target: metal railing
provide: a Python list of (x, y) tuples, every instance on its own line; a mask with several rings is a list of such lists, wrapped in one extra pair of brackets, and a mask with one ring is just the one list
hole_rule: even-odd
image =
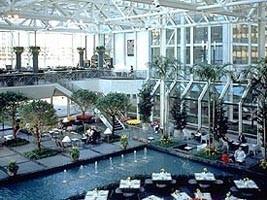
[(10, 87), (14, 86), (33, 85), (44, 84), (55, 83), (59, 83), (61, 84), (66, 81), (67, 82), (91, 78), (95, 78), (116, 79), (146, 79), (147, 71), (135, 71), (134, 74), (129, 75), (129, 73), (117, 71), (105, 70), (89, 69), (87, 70), (83, 70), (61, 71), (51, 71), (43, 73), (16, 73), (4, 74), (0, 74), (0, 87)]

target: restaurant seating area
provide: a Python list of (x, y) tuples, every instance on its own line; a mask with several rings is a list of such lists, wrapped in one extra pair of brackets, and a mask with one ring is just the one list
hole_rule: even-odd
[(133, 178), (129, 177), (125, 180), (121, 180), (117, 188), (112, 187), (108, 190), (100, 190), (96, 189), (92, 191), (87, 192), (84, 199), (87, 200), (100, 199), (105, 200), (109, 199), (124, 200), (124, 199), (131, 200), (161, 200), (165, 199), (170, 200), (187, 200), (200, 199), (204, 200), (221, 199), (229, 200), (254, 199), (261, 199), (261, 196), (267, 191), (262, 191), (256, 183), (252, 179), (246, 178), (236, 180), (234, 177), (215, 177), (213, 173), (209, 172), (204, 168), (202, 172), (198, 172), (189, 180), (190, 176), (186, 177), (173, 176), (162, 168), (159, 172), (152, 173), (151, 177)]

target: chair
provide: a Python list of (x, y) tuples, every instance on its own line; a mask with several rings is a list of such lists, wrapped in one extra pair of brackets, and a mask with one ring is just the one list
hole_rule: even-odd
[(201, 141), (199, 142), (203, 143), (203, 140), (206, 144), (207, 142), (208, 144), (210, 139), (209, 134), (204, 134), (206, 135), (201, 135)]
[(259, 150), (260, 152), (260, 145), (258, 144), (249, 144), (249, 148), (248, 146), (249, 150), (248, 148), (248, 153), (251, 153), (252, 152), (254, 156), (256, 155)]

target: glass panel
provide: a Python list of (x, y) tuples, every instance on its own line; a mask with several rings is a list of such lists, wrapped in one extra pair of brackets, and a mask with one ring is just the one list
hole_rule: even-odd
[(186, 64), (190, 64), (190, 47), (186, 47)]
[(166, 45), (173, 45), (174, 43), (175, 33), (174, 29), (166, 29)]
[(211, 50), (212, 48), (212, 53), (211, 51), (212, 57), (212, 63), (215, 64), (222, 64), (223, 62), (223, 46), (221, 45), (212, 45)]
[(154, 45), (160, 45), (160, 31), (158, 30), (152, 30), (151, 33), (151, 44)]
[(179, 28), (177, 28), (177, 44), (180, 44), (181, 36), (181, 29)]
[(167, 58), (171, 58), (171, 59), (175, 58), (174, 51), (174, 47), (167, 47), (166, 52), (166, 56)]
[(256, 47), (251, 47), (251, 62), (252, 64), (256, 64), (258, 60), (258, 48)]
[(248, 64), (248, 47), (246, 46), (238, 46), (234, 45), (233, 48), (233, 63), (236, 64)]
[(206, 85), (203, 83), (192, 83), (191, 87), (190, 88), (185, 96), (186, 99), (191, 99), (198, 100), (198, 98), (202, 91), (204, 86)]
[(258, 36), (258, 27), (253, 25), (251, 25), (251, 42), (257, 44)]
[(244, 24), (236, 24), (238, 25), (233, 25), (233, 42), (240, 43), (248, 43), (248, 25)]
[(194, 64), (203, 62), (204, 58), (204, 53), (206, 53), (208, 52), (204, 52), (203, 48), (201, 47), (194, 47), (194, 51), (193, 53), (194, 59), (193, 57), (194, 63)]
[(208, 28), (206, 27), (194, 27), (194, 43), (202, 43), (202, 41), (205, 41), (205, 43), (208, 39)]
[(190, 28), (188, 27), (186, 27), (186, 44), (190, 44)]
[(152, 55), (152, 62), (154, 62), (156, 57), (160, 56), (160, 48), (158, 47), (153, 47), (151, 50), (151, 55), (152, 53), (151, 57)]
[(223, 33), (222, 26), (214, 26), (216, 27), (211, 27), (211, 42), (222, 42), (222, 35)]

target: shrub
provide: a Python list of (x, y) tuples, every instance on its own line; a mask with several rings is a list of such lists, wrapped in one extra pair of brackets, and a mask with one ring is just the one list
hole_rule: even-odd
[(25, 157), (29, 158), (30, 159), (36, 160), (48, 157), (54, 156), (59, 152), (56, 150), (45, 148), (44, 148), (40, 150), (37, 149), (24, 153)]
[(128, 145), (128, 136), (126, 135), (122, 135), (120, 139), (120, 143), (123, 149), (126, 149)]
[(259, 165), (262, 169), (266, 170), (267, 168), (267, 160), (263, 159), (260, 161), (260, 165)]
[(162, 135), (160, 139), (160, 141), (161, 145), (165, 145), (163, 146), (171, 144), (172, 142), (171, 138), (167, 135)]
[(77, 147), (73, 147), (70, 153), (70, 155), (73, 160), (74, 161), (78, 160), (80, 156), (80, 152), (78, 148)]
[(16, 175), (19, 168), (19, 167), (16, 163), (16, 161), (10, 161), (8, 167), (8, 171), (10, 175)]

